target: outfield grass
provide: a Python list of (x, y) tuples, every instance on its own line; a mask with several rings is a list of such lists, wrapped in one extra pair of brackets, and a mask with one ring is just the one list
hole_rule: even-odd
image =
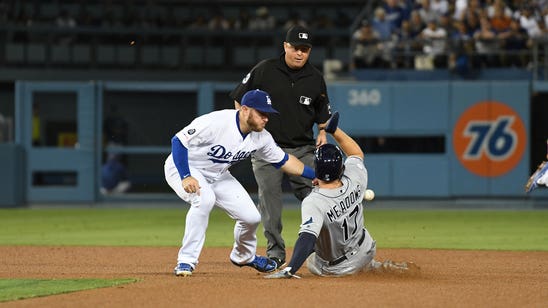
[(105, 287), (109, 287), (124, 284), (131, 283), (137, 281), (136, 279), (0, 279), (0, 302), (51, 295)]
[[(368, 210), (366, 214), (366, 224), (373, 237), (377, 240), (378, 247), (393, 248), (470, 249), (507, 250), (529, 250), (548, 251), (548, 211), (436, 210)], [(183, 234), (186, 209), (101, 209), (79, 208), (77, 209), (0, 209), (0, 245), (53, 245), (150, 246), (179, 246)], [(222, 210), (215, 210), (211, 213), (205, 247), (230, 247), (232, 243), (232, 231), (234, 223)], [(288, 246), (292, 247), (296, 239), (300, 221), (300, 209), (287, 209), (283, 211), (284, 230), (283, 234)], [(259, 246), (264, 247), (266, 243), (260, 226), (258, 234)]]

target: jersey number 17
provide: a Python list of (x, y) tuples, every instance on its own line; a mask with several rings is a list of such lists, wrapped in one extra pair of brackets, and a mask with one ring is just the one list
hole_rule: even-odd
[[(344, 242), (346, 242), (350, 237), (350, 236), (355, 234), (358, 229), (357, 220), (357, 216), (359, 212), (359, 205), (355, 205), (357, 206), (346, 216), (345, 217), (341, 227), (342, 227), (343, 231)], [(352, 222), (353, 220), (353, 226), (349, 226)], [(352, 229), (350, 234), (350, 232), (349, 227)], [(350, 223), (349, 222), (350, 219)]]

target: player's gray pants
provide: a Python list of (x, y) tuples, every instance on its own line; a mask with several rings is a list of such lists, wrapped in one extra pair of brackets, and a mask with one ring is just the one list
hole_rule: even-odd
[(374, 258), (376, 254), (376, 242), (371, 238), (370, 234), (366, 231), (366, 237), (364, 243), (359, 248), (357, 253), (348, 257), (348, 259), (336, 265), (330, 265), (324, 260), (320, 259), (314, 252), (307, 258), (307, 266), (310, 272), (316, 275), (325, 276), (341, 276), (354, 274), (363, 270), (369, 270), (371, 266), (371, 262), (375, 262)]
[[(282, 206), (282, 182), (284, 174), (281, 170), (274, 167), (270, 163), (253, 158), (252, 159), (253, 170), (258, 187), (258, 193), (259, 203), (258, 207), (263, 225), (264, 229), (264, 234), (267, 240), (267, 256), (272, 257), (276, 257), (282, 260), (286, 259), (285, 248), (285, 243), (281, 234), (283, 226), (281, 220)], [(312, 188), (311, 180), (298, 176), (288, 176), (292, 188), (295, 196), (301, 201), (309, 194)], [(282, 148), (286, 153), (294, 155), (298, 158), (305, 164), (313, 168), (315, 146), (311, 145), (297, 148)]]

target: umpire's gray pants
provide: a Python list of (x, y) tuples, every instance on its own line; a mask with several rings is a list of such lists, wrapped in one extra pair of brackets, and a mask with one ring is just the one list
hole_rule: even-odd
[[(286, 256), (285, 251), (285, 243), (281, 234), (283, 226), (281, 218), (282, 210), (282, 182), (284, 174), (281, 170), (274, 167), (269, 163), (252, 157), (252, 162), (253, 170), (258, 187), (258, 193), (259, 203), (258, 207), (264, 229), (264, 234), (267, 240), (267, 256), (274, 257), (285, 260)], [(312, 188), (311, 180), (298, 176), (288, 176), (290, 184), (296, 197), (301, 201), (309, 194)], [(298, 158), (305, 164), (313, 168), (315, 145), (311, 145), (295, 148), (282, 148), (286, 153), (294, 155)]]

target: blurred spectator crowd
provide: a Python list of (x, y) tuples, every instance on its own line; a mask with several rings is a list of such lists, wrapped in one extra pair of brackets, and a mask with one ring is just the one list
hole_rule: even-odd
[[(338, 45), (345, 49), (344, 61), (347, 65), (350, 60), (350, 28), (365, 4), (348, 0), (315, 2), (311, 0), (296, 0), (292, 2), (237, 1), (157, 0), (0, 0), (0, 44), (6, 44), (5, 63), (15, 66), (63, 65), (67, 67), (94, 67), (98, 66), (121, 67), (130, 67), (134, 64), (156, 69), (190, 67), (201, 69), (211, 68), (222, 63), (224, 68), (247, 67), (257, 59), (276, 55), (281, 47), (280, 39), (287, 29), (296, 24), (307, 26), (314, 31), (323, 32), (323, 37), (317, 35), (314, 43), (317, 50), (314, 60), (316, 65), (320, 65), (328, 52), (319, 52), (319, 46), (329, 51), (330, 57)], [(238, 46), (253, 48), (252, 52), (242, 53)]]
[[(283, 32), (295, 24), (306, 26), (313, 30), (345, 30), (344, 39), (337, 38), (330, 41), (340, 47), (350, 45), (348, 51), (352, 53), (349, 68), (400, 68), (421, 69), (448, 68), (466, 74), (471, 68), (492, 67), (527, 67), (531, 62), (532, 49), (535, 41), (540, 41), (547, 36), (548, 12), (548, 0), (373, 0), (360, 3), (347, 1), (314, 3), (301, 1), (291, 5), (280, 3), (265, 4), (259, 1), (241, 2), (222, 2), (130, 0), (74, 0), (70, 1), (44, 0), (0, 0), (0, 25), (11, 25), (27, 29), (45, 27), (56, 27), (60, 29), (78, 29), (55, 35), (55, 44), (68, 44), (91, 41), (94, 31), (101, 32), (100, 43), (120, 42), (120, 35), (108, 36), (109, 31), (131, 31), (139, 33), (186, 30), (198, 31), (209, 31), (221, 34), (225, 31)], [(11, 32), (5, 39), (9, 42), (24, 43), (48, 40), (47, 36), (20, 30)], [(153, 35), (156, 44), (180, 44), (180, 36)], [(135, 36), (129, 35), (127, 40), (132, 42)]]
[(383, 0), (374, 2), (370, 16), (362, 21), (360, 26), (352, 35), (353, 64), (355, 68), (410, 68), (421, 69), (448, 68), (463, 74), (474, 68), (489, 67), (527, 67), (530, 63), (533, 43), (547, 37), (548, 13), (548, 0)]
[(224, 5), (217, 1), (212, 3), (192, 1), (114, 0), (83, 0), (61, 1), (19, 0), (1, 0), (0, 5), (0, 23), (25, 26), (44, 25), (72, 28), (76, 27), (96, 29), (111, 29), (115, 28), (136, 29), (186, 29), (220, 31), (227, 30), (248, 30), (252, 31), (285, 30), (296, 24), (306, 26), (315, 29), (349, 28), (355, 16), (349, 16), (352, 11), (355, 15), (364, 4), (349, 4), (338, 10), (336, 1), (319, 11), (311, 4), (299, 4), (300, 6), (281, 8), (277, 5), (275, 15), (271, 10), (276, 4), (265, 6), (262, 2), (256, 1), (243, 2), (239, 5), (229, 2)]

